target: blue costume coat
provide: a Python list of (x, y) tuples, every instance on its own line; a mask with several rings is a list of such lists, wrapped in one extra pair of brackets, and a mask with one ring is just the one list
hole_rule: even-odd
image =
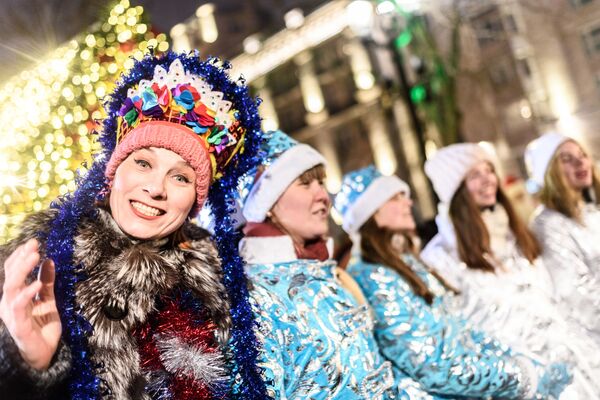
[(521, 398), (530, 398), (535, 391), (536, 374), (534, 365), (526, 358), (512, 355), (510, 350), (481, 332), (471, 329), (463, 319), (451, 316), (446, 309), (453, 298), (436, 278), (428, 272), (422, 264), (410, 254), (404, 254), (403, 259), (423, 280), (435, 296), (432, 305), (414, 293), (410, 286), (397, 272), (386, 266), (364, 262), (358, 256), (351, 261), (348, 270), (361, 287), (375, 313), (375, 336), (385, 357), (393, 362), (395, 366), (419, 382), (428, 392), (447, 396)]
[(360, 305), (350, 292), (343, 287), (336, 276), (336, 265), (335, 261), (298, 260), (295, 255), (291, 239), (285, 236), (265, 238), (244, 238), (240, 245), (240, 252), (247, 263), (247, 273), (252, 285), (250, 295), (251, 301), (258, 324), (258, 337), (262, 342), (263, 348), (261, 364), (267, 382), (269, 395), (277, 399), (407, 399), (433, 399), (412, 380), (397, 370), (381, 355), (372, 331), (374, 322), (368, 304)]

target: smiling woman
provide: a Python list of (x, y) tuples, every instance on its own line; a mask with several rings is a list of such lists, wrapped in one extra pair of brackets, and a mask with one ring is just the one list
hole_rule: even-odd
[(600, 348), (580, 329), (567, 322), (568, 316), (561, 313), (553, 298), (554, 283), (550, 278), (540, 245), (537, 239), (515, 212), (511, 201), (502, 190), (494, 165), (495, 159), (480, 145), (472, 143), (460, 143), (441, 148), (425, 163), (425, 171), (432, 182), (441, 202), (436, 220), (439, 232), (427, 245), (421, 254), (423, 260), (462, 292), (452, 306), (454, 312), (461, 312), (469, 321), (515, 349), (523, 349), (548, 362), (566, 363), (573, 367), (574, 382), (565, 391), (565, 398), (597, 399), (599, 391), (593, 382), (600, 370), (598, 359)]
[(195, 170), (180, 156), (175, 152), (162, 148), (149, 147), (141, 149), (132, 153), (117, 168), (111, 190), (109, 202), (112, 216), (119, 227), (131, 236), (142, 239), (156, 239), (167, 236), (183, 225), (195, 203), (196, 197), (195, 183), (197, 179)]
[[(530, 359), (513, 351), (488, 334), (471, 328), (458, 314), (454, 314), (447, 305), (453, 302), (456, 291), (437, 274), (420, 261), (417, 249), (413, 242), (415, 224), (411, 214), (410, 190), (407, 184), (395, 176), (384, 176), (372, 166), (346, 174), (341, 189), (335, 200), (336, 207), (342, 216), (344, 229), (356, 240), (355, 255), (349, 263), (348, 271), (357, 281), (371, 305), (375, 318), (374, 334), (384, 356), (396, 366), (421, 384), (424, 389), (433, 395), (485, 398), (513, 398), (517, 399), (542, 398), (559, 394), (569, 377), (563, 365), (552, 366), (542, 378), (543, 368), (536, 369)], [(538, 374), (545, 385), (532, 385)]]
[[(244, 85), (233, 82), (226, 73), (227, 64), (217, 60), (201, 61), (196, 54), (167, 54), (162, 57), (148, 55), (123, 76), (108, 101), (108, 117), (104, 122), (100, 139), (104, 148), (86, 176), (81, 179), (76, 192), (59, 200), (50, 209), (34, 215), (24, 223), (20, 237), (0, 249), (2, 292), (0, 302), (0, 391), (9, 398), (90, 399), (107, 396), (120, 399), (173, 398), (180, 399), (224, 397), (228, 390), (230, 364), (238, 368), (237, 387), (244, 399), (264, 399), (264, 386), (254, 362), (257, 353), (251, 324), (244, 323), (250, 315), (246, 286), (229, 217), (226, 199), (234, 194), (239, 176), (257, 162), (256, 156), (261, 136), (257, 105)], [(212, 202), (223, 263), (209, 234), (189, 221), (197, 215), (208, 196)]]
[(264, 348), (259, 362), (266, 374), (268, 394), (273, 398), (321, 398), (347, 400), (359, 399), (378, 400), (386, 398), (406, 398), (431, 399), (409, 378), (382, 357), (372, 332), (372, 316), (362, 294), (354, 281), (330, 259), (331, 241), (327, 242), (330, 199), (324, 188), (325, 158), (310, 146), (299, 143), (280, 131), (266, 133), (268, 139), (264, 144), (266, 156), (258, 170), (250, 172), (242, 194), (244, 199), (243, 214), (248, 221), (244, 229), (245, 236), (240, 243), (240, 252), (247, 264), (247, 272), (252, 285), (250, 298), (257, 323), (257, 334)]
[(553, 279), (556, 299), (561, 308), (570, 321), (581, 327), (583, 332), (589, 332), (600, 348), (600, 320), (597, 315), (600, 304), (600, 245), (600, 176), (591, 154), (586, 151), (581, 144), (569, 137), (556, 133), (548, 133), (528, 144), (525, 157), (530, 169), (530, 179), (540, 187), (539, 195), (542, 205), (537, 209), (532, 222), (532, 227), (543, 245), (543, 257)]

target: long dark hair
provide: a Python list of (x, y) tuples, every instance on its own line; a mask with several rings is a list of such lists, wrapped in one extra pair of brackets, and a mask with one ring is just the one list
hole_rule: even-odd
[[(456, 236), (459, 258), (470, 268), (493, 272), (495, 268), (492, 260), (493, 254), (490, 241), (490, 235), (481, 215), (481, 211), (471, 196), (463, 180), (451, 201), (449, 209), (450, 218), (453, 224)], [(508, 198), (501, 187), (497, 188), (496, 201), (504, 207), (508, 216), (510, 228), (515, 237), (518, 246), (522, 254), (531, 264), (541, 253), (541, 248), (538, 241), (522, 220), (518, 216)]]
[[(382, 264), (391, 268), (402, 276), (410, 286), (414, 293), (425, 300), (427, 304), (431, 305), (435, 296), (431, 291), (427, 285), (402, 259), (398, 250), (391, 244), (394, 236), (401, 233), (384, 228), (378, 226), (373, 216), (371, 216), (368, 221), (363, 224), (359, 230), (361, 237), (361, 252), (363, 260), (370, 263)], [(422, 262), (418, 256), (413, 242), (408, 234), (402, 234), (406, 242), (405, 249)], [(458, 293), (458, 291), (451, 286), (438, 274), (433, 270), (428, 268), (429, 272), (448, 290)]]

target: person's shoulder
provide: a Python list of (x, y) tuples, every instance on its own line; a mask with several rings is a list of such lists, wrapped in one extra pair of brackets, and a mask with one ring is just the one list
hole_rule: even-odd
[(568, 217), (557, 211), (541, 205), (537, 208), (532, 216), (530, 227), (534, 230), (537, 235), (542, 235), (546, 233), (551, 229), (555, 230), (558, 229), (562, 230), (572, 224), (572, 220)]
[(403, 285), (404, 281), (400, 275), (390, 267), (382, 264), (367, 262), (363, 260), (359, 260), (348, 266), (347, 271), (366, 292), (372, 292), (382, 288), (393, 286)]
[(429, 264), (435, 264), (438, 259), (442, 256), (447, 256), (450, 252), (447, 244), (442, 235), (438, 233), (434, 237), (423, 249), (420, 253), (420, 257), (424, 261)]
[(184, 232), (187, 237), (192, 241), (199, 241), (208, 240), (212, 241), (212, 237), (210, 232), (194, 223), (190, 222), (184, 225)]
[(210, 262), (214, 262), (219, 256), (214, 237), (209, 231), (191, 222), (187, 222), (183, 227), (183, 231), (186, 239), (185, 244), (178, 246), (182, 249), (187, 250), (188, 253), (202, 254), (201, 258), (210, 257)]
[[(16, 247), (30, 239), (35, 238), (39, 241), (42, 240), (41, 236), (45, 236), (50, 230), (53, 222), (58, 213), (58, 210), (53, 208), (49, 208), (38, 212), (35, 212), (27, 216), (19, 226), (18, 233), (14, 238), (1, 247), (6, 251), (12, 252)], [(43, 243), (41, 243), (41, 244), (43, 248)]]
[(364, 260), (359, 256), (353, 256), (346, 268), (346, 271), (356, 279), (369, 274), (375, 271), (379, 268), (383, 267), (382, 265), (375, 263), (371, 263)]

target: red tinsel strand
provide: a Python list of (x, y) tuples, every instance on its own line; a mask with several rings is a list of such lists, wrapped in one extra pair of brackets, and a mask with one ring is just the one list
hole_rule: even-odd
[[(182, 310), (176, 298), (163, 298), (161, 310), (153, 314), (144, 325), (135, 329), (133, 333), (137, 340), (140, 357), (140, 364), (143, 369), (149, 371), (166, 369), (160, 359), (160, 353), (157, 347), (156, 338), (161, 336), (178, 338), (190, 345), (204, 348), (206, 352), (214, 353), (220, 351), (217, 347), (214, 338), (215, 325), (211, 322), (193, 323), (199, 319), (191, 311)], [(209, 388), (201, 382), (196, 381), (193, 377), (182, 374), (170, 374), (172, 378), (169, 387), (174, 399), (180, 400), (197, 399), (210, 399), (214, 398)]]
[(183, 376), (177, 376), (173, 381), (171, 385), (171, 389), (173, 394), (174, 399), (180, 400), (207, 399), (211, 399), (213, 398), (212, 394), (208, 388), (204, 385), (198, 382), (191, 378)]

